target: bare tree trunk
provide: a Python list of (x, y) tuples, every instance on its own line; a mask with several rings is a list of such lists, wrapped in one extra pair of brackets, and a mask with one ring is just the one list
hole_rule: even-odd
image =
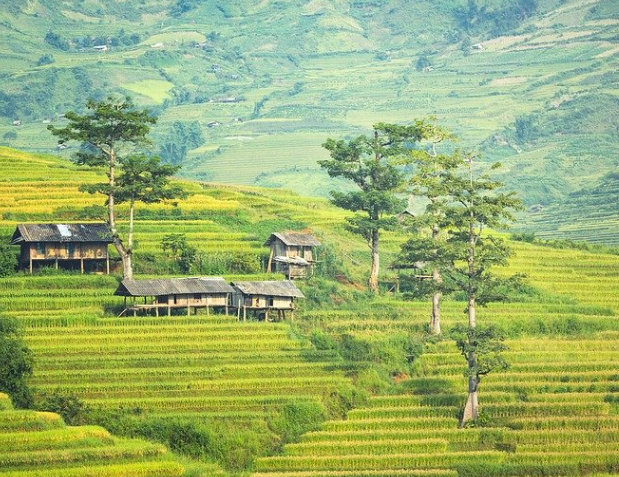
[(377, 294), (379, 290), (378, 282), (379, 270), (379, 232), (376, 228), (372, 231), (371, 246), (372, 260), (371, 265), (371, 269), (369, 281), (369, 289), (371, 293)]
[[(432, 335), (441, 335), (441, 326), (440, 322), (441, 320), (440, 301), (443, 293), (438, 292), (434, 292), (432, 299), (432, 308), (431, 325), (430, 330)], [(438, 270), (434, 270), (432, 275), (434, 282), (439, 282), (440, 278), (440, 274)]]
[[(430, 328), (431, 334), (436, 335), (441, 335), (441, 323), (440, 325), (441, 318), (440, 301), (442, 296), (441, 292), (438, 291), (433, 294), (432, 301), (432, 307), (431, 324)], [(439, 285), (442, 281), (442, 278), (438, 269), (434, 269), (432, 272), (432, 278), (435, 283)], [(435, 224), (432, 229), (432, 237), (434, 241), (438, 241), (439, 232), (438, 228)]]
[[(461, 422), (460, 423), (460, 427), (464, 426), (467, 421), (474, 420), (479, 418), (479, 409), (478, 392), (479, 378), (473, 375), (469, 375), (468, 382), (468, 396)], [(474, 296), (469, 296), (468, 307), (469, 329), (475, 329), (476, 325), (476, 306)], [(469, 371), (477, 367), (477, 358), (475, 352), (471, 351), (468, 354), (467, 359)]]
[[(475, 263), (475, 256), (476, 238), (474, 228), (474, 215), (471, 203), (469, 228), (468, 261), (468, 304), (467, 308), (468, 314), (468, 323), (469, 331), (476, 329), (476, 306), (475, 297), (476, 291), (474, 287)], [(472, 419), (474, 420), (479, 418), (479, 409), (478, 394), (479, 376), (472, 373), (477, 367), (477, 358), (475, 352), (469, 351), (467, 358), (469, 375), (468, 382), (468, 396), (461, 422), (460, 427), (464, 426), (466, 422)], [(472, 336), (469, 332), (469, 345), (472, 345), (471, 340)]]
[(119, 236), (116, 225), (115, 208), (115, 198), (114, 194), (115, 182), (116, 155), (113, 149), (109, 153), (110, 160), (109, 175), (109, 183), (110, 189), (108, 195), (108, 224), (110, 228), (114, 245), (121, 258), (123, 265), (123, 279), (132, 279), (133, 275), (131, 257)]

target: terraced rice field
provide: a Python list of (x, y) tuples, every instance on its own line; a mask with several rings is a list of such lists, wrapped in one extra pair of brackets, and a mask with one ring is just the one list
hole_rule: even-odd
[(75, 393), (88, 403), (99, 408), (136, 408), (149, 417), (176, 417), (180, 414), (197, 419), (225, 418), (230, 419), (263, 419), (286, 403), (316, 400), (348, 382), (337, 370), (338, 366), (333, 354), (313, 352), (311, 362), (307, 361), (305, 353), (311, 351), (308, 346), (292, 338), (286, 324), (251, 323), (239, 324), (234, 317), (209, 318), (200, 316), (188, 318), (143, 319), (100, 319), (92, 326), (50, 327), (31, 328), (28, 332), (28, 344), (37, 358), (36, 371), (32, 384), (39, 389), (50, 391), (59, 388)]
[[(430, 345), (408, 375), (389, 395), (373, 395), (365, 406), (350, 411), (345, 419), (325, 422), (319, 431), (308, 433), (297, 443), (286, 445), (282, 454), (256, 460), (253, 469), (256, 477), (368, 477), (386, 476), (439, 477), (575, 475), (607, 476), (619, 473), (619, 299), (619, 257), (516, 243), (508, 272), (526, 273), (534, 291), (513, 302), (492, 305), (479, 311), (479, 322), (498, 324), (509, 336), (507, 358), (512, 368), (483, 379), (480, 397), (487, 427), (458, 430), (457, 418), (465, 396), (464, 364), (450, 339)], [(423, 302), (407, 302), (389, 295), (336, 309), (301, 310), (297, 328), (285, 323), (239, 323), (231, 316), (195, 316), (116, 318), (114, 312), (122, 300), (112, 295), (117, 285), (116, 276), (41, 275), (8, 277), (0, 282), (0, 300), (4, 313), (21, 320), (36, 361), (32, 384), (41, 391), (73, 392), (95, 408), (112, 411), (122, 408), (138, 420), (236, 423), (240, 427), (266, 422), (290, 404), (324, 404), (327, 395), (350, 387), (349, 364), (332, 350), (317, 350), (301, 336), (315, 328), (335, 335), (347, 333), (372, 340), (398, 332), (421, 334), (428, 320), (429, 306)], [(341, 250), (346, 264), (355, 271), (363, 267), (365, 246), (338, 228), (344, 215), (317, 199), (302, 199), (283, 192), (231, 187), (203, 187), (187, 184), (194, 195), (177, 206), (154, 206), (138, 223), (138, 239), (143, 250), (161, 257), (158, 244), (163, 234), (181, 231), (202, 250), (261, 254), (263, 235), (281, 224), (308, 224)], [(63, 170), (76, 180), (93, 181), (98, 177), (51, 158), (26, 156), (3, 149), (0, 155), (1, 189), (6, 197), (0, 227), (2, 234), (10, 234), (18, 221), (54, 220), (62, 212), (71, 221), (91, 198), (79, 192), (76, 185), (55, 174), (49, 198), (30, 213), (37, 186), (46, 183), (47, 174)], [(4, 457), (20, 467), (8, 475), (117, 475), (121, 468), (114, 459), (129, 461), (138, 445), (110, 436), (110, 472), (99, 469), (98, 458), (108, 449), (102, 444), (93, 451), (84, 451), (79, 459), (92, 459), (92, 474), (83, 474), (77, 459), (66, 473), (49, 471), (35, 448), (23, 448), (33, 456), (31, 465), (20, 452), (10, 451)], [(162, 446), (147, 443), (144, 462), (157, 471), (128, 466), (125, 475), (169, 475), (157, 465), (168, 465)], [(462, 302), (443, 302), (443, 329), (465, 320)], [(394, 233), (386, 237), (387, 250), (396, 250), (401, 237)], [(59, 428), (42, 426), (37, 432), (66, 432), (57, 418)], [(49, 434), (50, 446), (61, 437)]]
[(366, 408), (350, 411), (346, 420), (329, 422), (319, 431), (306, 434), (300, 443), (288, 445), (283, 456), (259, 459), (254, 477), (297, 477), (310, 470), (312, 476), (407, 475), (484, 475), (586, 475), (598, 472), (619, 473), (619, 417), (617, 404), (619, 396), (619, 350), (617, 346), (618, 332), (609, 332), (590, 340), (526, 339), (509, 342), (506, 357), (511, 364), (510, 371), (489, 376), (483, 380), (481, 395), (483, 414), (491, 422), (484, 428), (458, 429), (458, 412), (463, 408), (465, 383), (462, 371), (462, 359), (452, 343), (445, 342), (431, 347), (421, 360), (419, 373), (407, 381), (408, 393), (394, 396), (375, 396)]
[[(549, 294), (538, 302), (495, 304), (481, 311), (479, 322), (496, 324), (511, 335), (505, 356), (510, 365), (508, 371), (492, 374), (482, 379), (480, 398), (486, 426), (458, 430), (458, 418), (465, 401), (466, 379), (463, 373), (464, 361), (450, 340), (428, 345), (427, 350), (415, 364), (413, 374), (400, 383), (399, 394), (372, 397), (367, 406), (349, 412), (346, 420), (327, 422), (319, 431), (306, 434), (299, 443), (285, 446), (284, 455), (258, 459), (253, 477), (401, 476), (470, 476), (613, 475), (619, 472), (619, 307), (616, 297), (619, 290), (619, 257), (541, 248), (525, 244), (515, 244), (510, 272), (528, 273), (530, 283)], [(387, 333), (421, 331), (428, 320), (428, 304), (385, 300), (366, 312), (337, 311), (307, 313), (307, 324), (334, 333), (350, 333), (368, 339)], [(442, 306), (444, 328), (465, 320), (462, 303), (446, 302)]]
[(121, 439), (113, 436), (103, 428), (94, 426), (68, 427), (59, 415), (52, 413), (14, 410), (7, 396), (0, 393), (0, 475), (6, 477), (182, 477), (186, 469), (161, 445), (138, 440)]

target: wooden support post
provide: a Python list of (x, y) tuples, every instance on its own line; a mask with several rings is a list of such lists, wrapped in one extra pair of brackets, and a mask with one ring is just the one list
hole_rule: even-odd
[(226, 294), (225, 311), (225, 315), (228, 316), (229, 312), (229, 294)]
[(169, 304), (168, 305), (168, 317), (172, 316), (171, 315), (171, 308)]
[(269, 309), (268, 307), (265, 311), (265, 322), (268, 322), (269, 320)]
[(156, 317), (159, 317), (159, 308), (157, 304), (155, 304), (155, 311)]
[(136, 317), (137, 317), (137, 311), (134, 307), (133, 312), (133, 316)]
[(247, 314), (247, 308), (244, 304), (243, 309), (243, 321), (246, 322)]
[(106, 259), (106, 272), (109, 276), (110, 272), (110, 263), (109, 254), (107, 254)]
[(237, 321), (240, 322), (240, 314), (241, 308), (239, 304), (237, 307)]
[(32, 256), (30, 256), (29, 263), (29, 269), (31, 276), (33, 272), (33, 263)]
[(267, 273), (271, 273), (272, 261), (274, 253), (274, 249), (272, 246), (271, 249), (268, 261), (267, 269)]
[(191, 314), (191, 308), (188, 302), (187, 309), (187, 316), (190, 316)]
[(80, 264), (81, 270), (81, 274), (84, 274), (84, 261), (83, 257), (81, 258), (80, 259)]
[(59, 267), (58, 259), (56, 256), (55, 261), (55, 269), (58, 269)]

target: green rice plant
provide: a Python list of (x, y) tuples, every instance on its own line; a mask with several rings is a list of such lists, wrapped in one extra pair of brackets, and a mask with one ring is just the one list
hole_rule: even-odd
[(24, 411), (5, 411), (0, 413), (0, 431), (5, 432), (32, 431), (38, 431), (61, 428), (65, 426), (65, 422), (56, 413)]
[(102, 428), (93, 426), (83, 426), (81, 427), (72, 427), (35, 432), (23, 432), (9, 433), (5, 432), (0, 434), (0, 453), (5, 452), (19, 452), (45, 450), (78, 448), (79, 447), (99, 447), (113, 444), (114, 440), (107, 430)]
[(318, 443), (314, 442), (288, 445), (286, 448), (286, 455), (295, 456), (301, 455), (306, 456), (349, 455), (373, 455), (419, 453), (446, 452), (448, 441), (443, 439), (405, 440), (389, 440), (359, 441), (346, 441), (342, 442), (332, 441), (325, 441)]

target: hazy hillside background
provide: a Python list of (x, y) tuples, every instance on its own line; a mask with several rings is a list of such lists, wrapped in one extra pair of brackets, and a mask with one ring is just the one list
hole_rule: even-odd
[[(5, 145), (38, 152), (54, 152), (56, 140), (44, 130), (48, 122), (60, 123), (64, 111), (81, 108), (87, 98), (100, 98), (114, 92), (132, 95), (138, 103), (151, 107), (161, 117), (153, 133), (153, 150), (171, 162), (183, 162), (182, 175), (200, 180), (290, 188), (309, 195), (326, 195), (334, 186), (315, 164), (327, 155), (321, 145), (327, 137), (343, 137), (363, 133), (377, 121), (402, 122), (431, 114), (462, 137), (462, 145), (482, 151), (484, 161), (501, 160), (505, 166), (501, 174), (508, 187), (518, 189), (529, 209), (522, 219), (522, 226), (541, 235), (617, 243), (619, 227), (615, 205), (619, 195), (616, 176), (619, 130), (619, 4), (614, 0), (420, 1), (391, 0), (281, 1), (132, 0), (112, 1), (0, 0), (0, 59), (0, 138)], [(109, 50), (99, 52), (93, 47), (106, 45)], [(69, 156), (71, 149), (56, 152)]]

